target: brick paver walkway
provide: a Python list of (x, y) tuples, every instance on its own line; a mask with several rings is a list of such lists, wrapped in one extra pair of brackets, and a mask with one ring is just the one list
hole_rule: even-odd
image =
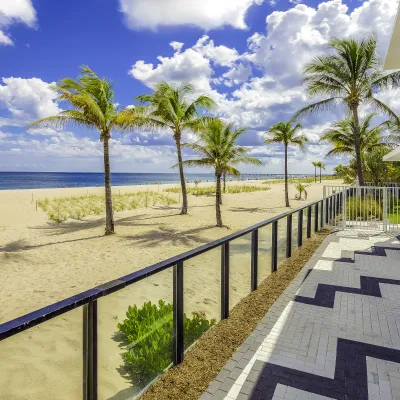
[(400, 399), (400, 241), (393, 235), (356, 231), (340, 231), (329, 235), (301, 272), (275, 303), (256, 328), (204, 393), (200, 400), (289, 399)]

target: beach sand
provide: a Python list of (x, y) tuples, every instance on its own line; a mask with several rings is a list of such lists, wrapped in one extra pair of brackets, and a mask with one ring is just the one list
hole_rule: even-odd
[[(7, 321), (148, 266), (286, 211), (284, 204), (284, 184), (270, 184), (270, 191), (223, 195), (222, 218), (228, 228), (215, 228), (215, 211), (214, 198), (189, 196), (189, 216), (179, 216), (180, 204), (121, 212), (115, 215), (116, 235), (104, 237), (104, 218), (90, 217), (82, 221), (70, 220), (60, 224), (50, 221), (42, 210), (36, 208), (36, 200), (64, 196), (80, 196), (88, 194), (103, 194), (103, 188), (44, 189), (0, 191), (0, 324)], [(0, 342), (0, 399), (82, 399), (82, 354), (83, 348), (82, 307)], [(172, 303), (172, 271), (171, 269), (98, 300), (99, 330), (99, 399), (130, 399), (136, 393), (129, 380), (122, 377), (119, 368), (122, 364), (120, 343), (117, 335), (117, 323), (123, 321), (129, 304), (141, 306), (145, 301), (157, 302), (159, 298)], [(185, 313), (199, 311), (211, 318), (219, 319), (220, 305), (220, 248), (185, 262), (184, 285)], [(231, 243), (231, 307), (250, 291), (250, 234)], [(264, 278), (268, 275), (270, 260), (269, 244), (270, 227), (260, 231), (260, 250), (259, 275)], [(293, 200), (295, 193), (294, 185), (290, 185), (291, 208), (295, 208), (322, 197), (323, 184), (318, 183), (308, 186), (308, 202)], [(146, 185), (113, 188), (114, 193), (153, 190), (162, 192), (165, 188), (179, 185)], [(261, 185), (261, 181), (245, 181), (246, 185)], [(284, 236), (286, 227), (282, 223), (279, 235)], [(340, 181), (325, 181), (322, 183), (338, 185)], [(170, 196), (178, 200), (180, 196), (171, 192)], [(201, 187), (214, 183), (200, 183)]]

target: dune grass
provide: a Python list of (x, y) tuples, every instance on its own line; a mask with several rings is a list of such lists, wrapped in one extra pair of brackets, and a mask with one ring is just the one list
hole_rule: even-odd
[[(91, 195), (76, 197), (62, 197), (51, 199), (46, 199), (38, 201), (38, 206), (47, 213), (49, 219), (56, 222), (65, 222), (68, 218), (80, 220), (89, 215), (101, 215), (105, 214), (105, 196)], [(178, 202), (167, 195), (149, 191), (150, 192), (144, 192), (117, 194), (113, 194), (113, 206), (114, 212), (137, 209), (151, 206), (176, 204)]]
[[(271, 189), (268, 187), (252, 186), (240, 185), (234, 185), (230, 186), (227, 186), (226, 191), (227, 194), (247, 193), (251, 192), (262, 191), (266, 191)], [(215, 195), (217, 189), (213, 186), (210, 187), (198, 188), (187, 188), (187, 193), (196, 196), (208, 196)], [(181, 188), (166, 188), (163, 192), (174, 193), (181, 193)]]
[[(312, 175), (308, 177), (296, 178), (289, 178), (288, 181), (289, 184), (295, 184), (300, 182), (303, 183), (314, 183), (315, 179)], [(285, 180), (283, 179), (269, 179), (271, 180), (266, 180), (261, 183), (265, 184), (280, 184), (285, 182)], [(323, 175), (321, 180), (334, 180), (343, 179), (335, 175)], [(317, 183), (319, 183), (319, 176), (317, 176)]]

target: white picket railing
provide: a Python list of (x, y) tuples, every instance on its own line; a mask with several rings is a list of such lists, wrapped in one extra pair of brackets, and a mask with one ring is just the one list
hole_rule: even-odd
[(339, 226), (343, 229), (363, 229), (379, 231), (400, 231), (400, 218), (399, 214), (400, 202), (400, 187), (352, 186), (335, 185), (337, 186), (324, 186), (324, 199), (335, 193), (340, 193), (338, 200), (340, 203), (340, 210), (335, 219), (329, 223), (332, 225)]

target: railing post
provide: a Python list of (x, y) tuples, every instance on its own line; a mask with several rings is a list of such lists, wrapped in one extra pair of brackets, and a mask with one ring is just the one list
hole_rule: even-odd
[(333, 214), (333, 197), (332, 195), (329, 199), (329, 219), (332, 220)]
[(311, 236), (311, 222), (312, 208), (310, 205), (307, 209), (307, 238), (310, 238)]
[(84, 358), (83, 367), (84, 400), (97, 400), (98, 396), (98, 359), (97, 336), (97, 300), (93, 301), (89, 301), (89, 303), (83, 307), (83, 353)]
[(183, 261), (179, 261), (173, 268), (173, 361), (174, 365), (180, 364), (183, 360), (184, 356), (184, 315), (183, 292)]
[(328, 224), (329, 222), (329, 199), (327, 198), (325, 202), (325, 224)]
[(324, 220), (324, 201), (322, 200), (320, 204), (320, 223), (321, 229), (324, 228), (325, 225)]
[(229, 318), (229, 242), (225, 242), (221, 247), (221, 320)]
[(387, 230), (387, 224), (388, 220), (387, 215), (387, 193), (388, 189), (384, 187), (382, 188), (383, 194), (383, 231), (386, 232)]
[(340, 210), (340, 193), (338, 193), (336, 197), (336, 218), (339, 214)]
[(298, 217), (298, 233), (297, 237), (298, 241), (298, 247), (301, 247), (302, 245), (303, 227), (303, 210), (302, 208), (299, 212)]
[(254, 230), (252, 233), (251, 240), (251, 291), (253, 291), (257, 289), (258, 281), (258, 230)]
[(319, 212), (318, 214), (319, 209), (319, 205), (317, 202), (315, 205), (315, 210), (314, 227), (314, 232), (318, 232), (319, 231), (318, 227), (319, 223)]
[(278, 226), (278, 221), (274, 221), (273, 223), (272, 221), (272, 235), (271, 262), (271, 273), (277, 271), (277, 246)]
[(292, 254), (292, 214), (291, 214), (287, 216), (287, 221), (286, 240), (286, 258), (290, 258)]
[(342, 200), (342, 210), (343, 230), (346, 228), (347, 224), (347, 211), (346, 207), (347, 199), (347, 193), (348, 189), (347, 188), (341, 193), (343, 193)]

